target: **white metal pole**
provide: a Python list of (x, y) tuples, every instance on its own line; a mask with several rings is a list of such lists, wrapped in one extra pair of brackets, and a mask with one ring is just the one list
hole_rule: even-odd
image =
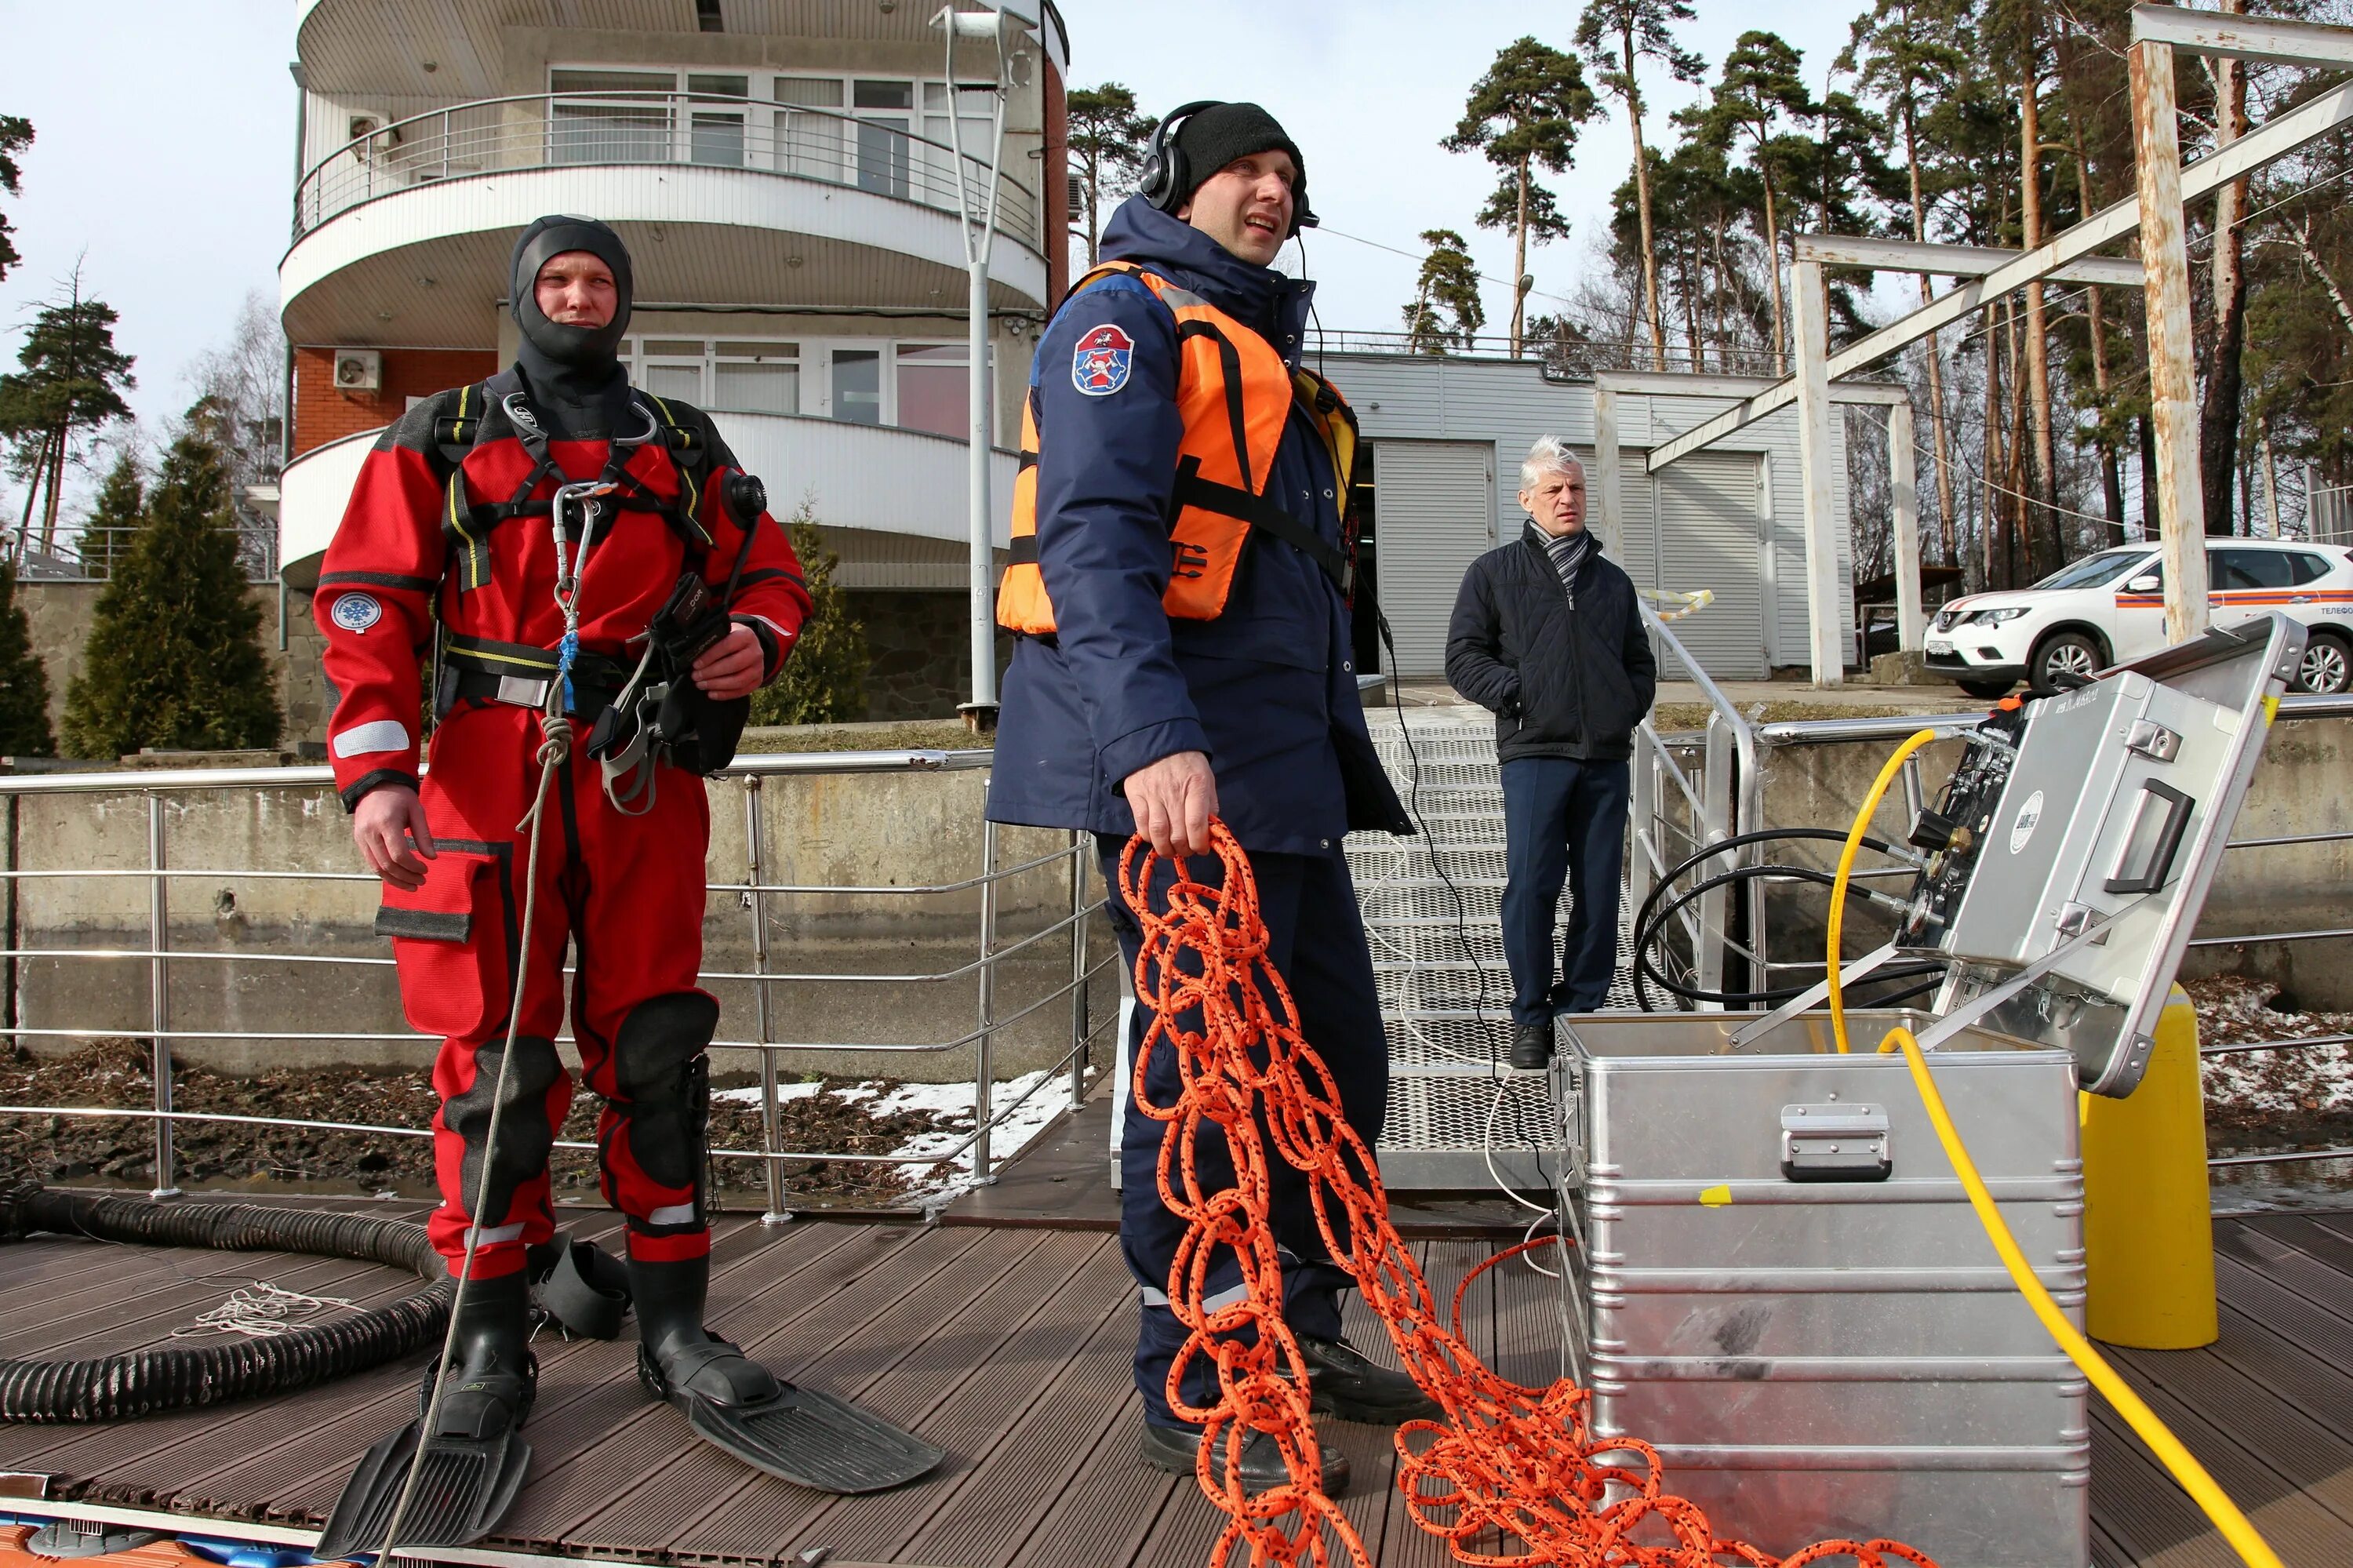
[(1832, 406), (1829, 389), (1826, 303), (1820, 263), (1803, 260), (1793, 265), (1791, 290), (1796, 330), (1796, 387), (1799, 415), (1810, 675), (1816, 685), (1836, 685), (1843, 682), (1847, 639), (1838, 599), (1831, 429)]
[[(1007, 79), (1002, 13), (993, 10), (960, 13), (946, 5), (934, 18), (944, 34), (944, 81), (948, 100), (953, 175), (965, 236), (968, 274), (968, 461), (971, 697), (961, 708), (976, 732), (993, 730), (997, 706), (994, 599), (995, 579), (989, 466), (993, 446), (988, 366), (988, 275), (999, 190)], [(996, 58), (990, 149), (984, 191), (972, 191), (961, 142), (960, 98), (953, 62), (958, 36), (993, 38)]]
[(1914, 412), (1908, 401), (1889, 405), (1888, 440), (1893, 507), (1894, 552), (1899, 646), (1903, 652), (1918, 652), (1924, 648), (1926, 622), (1921, 564)]

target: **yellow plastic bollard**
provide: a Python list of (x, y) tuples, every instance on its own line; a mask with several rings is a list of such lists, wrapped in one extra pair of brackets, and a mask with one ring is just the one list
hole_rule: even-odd
[(2084, 1229), (2088, 1287), (2084, 1330), (2094, 1339), (2129, 1348), (2179, 1351), (2211, 1344), (2219, 1334), (2197, 1019), (2187, 994), (2177, 985), (2161, 1014), (2148, 1067), (2139, 1086), (2126, 1099), (2081, 1096), (2082, 1146), (2086, 1193)]

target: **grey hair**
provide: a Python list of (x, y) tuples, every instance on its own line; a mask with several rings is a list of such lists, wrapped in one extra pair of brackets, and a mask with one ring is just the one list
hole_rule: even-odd
[(1520, 488), (1524, 491), (1534, 490), (1541, 477), (1547, 472), (1584, 472), (1583, 463), (1556, 435), (1547, 434), (1537, 438), (1520, 468)]

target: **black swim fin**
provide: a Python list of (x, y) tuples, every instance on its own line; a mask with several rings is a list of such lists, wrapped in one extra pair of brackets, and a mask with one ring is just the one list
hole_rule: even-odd
[[(404, 1548), (463, 1546), (488, 1535), (514, 1503), (530, 1464), (531, 1449), (512, 1425), (488, 1439), (439, 1435), (429, 1443), (415, 1494), (401, 1516), (397, 1545)], [(421, 1416), (370, 1447), (334, 1507), (313, 1554), (321, 1561), (375, 1556), (384, 1551), (394, 1511), (406, 1485), (425, 1425)]]
[[(487, 1536), (513, 1504), (530, 1465), (531, 1450), (518, 1434), (535, 1396), (536, 1361), (529, 1351), (528, 1282), (522, 1272), (469, 1283), (450, 1345), (452, 1358), (443, 1372), (438, 1361), (423, 1375), (417, 1418), (370, 1447), (338, 1499), (314, 1553), (321, 1561), (381, 1554), (398, 1512), (398, 1547), (459, 1547)], [(438, 1414), (431, 1411), (437, 1371), (448, 1381)], [(403, 1507), (413, 1468), (417, 1483)]]
[[(915, 1479), (939, 1466), (945, 1452), (848, 1402), (766, 1375), (771, 1391), (753, 1400), (724, 1397), (678, 1386), (641, 1345), (638, 1362), (640, 1380), (650, 1392), (679, 1408), (697, 1436), (754, 1468), (813, 1489), (847, 1494), (883, 1490)], [(722, 1386), (743, 1379), (695, 1376), (712, 1363), (744, 1360), (739, 1348), (716, 1339), (676, 1349), (671, 1358), (677, 1382)]]

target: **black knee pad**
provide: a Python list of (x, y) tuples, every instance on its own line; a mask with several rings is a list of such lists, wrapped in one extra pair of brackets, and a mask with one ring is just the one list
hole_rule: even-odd
[[(495, 1224), (506, 1213), (517, 1186), (545, 1171), (555, 1132), (547, 1117), (546, 1096), (564, 1072), (552, 1039), (520, 1035), (514, 1043), (514, 1060), (507, 1075), (504, 1111), (500, 1117), (498, 1146), (491, 1153), (491, 1181), (482, 1213), (473, 1216), (478, 1224)], [(475, 1051), (475, 1080), (467, 1091), (444, 1102), (443, 1121), (464, 1143), (461, 1201), (471, 1206), (482, 1178), (482, 1163), (504, 1043), (503, 1037), (485, 1043)]]
[(709, 1099), (707, 1047), (715, 1032), (720, 1009), (714, 1000), (700, 992), (680, 992), (653, 997), (631, 1011), (617, 1031), (614, 1046), (615, 1081), (626, 1102), (617, 1107), (628, 1119), (629, 1148), (646, 1176), (668, 1187), (699, 1186), (703, 1171)]

